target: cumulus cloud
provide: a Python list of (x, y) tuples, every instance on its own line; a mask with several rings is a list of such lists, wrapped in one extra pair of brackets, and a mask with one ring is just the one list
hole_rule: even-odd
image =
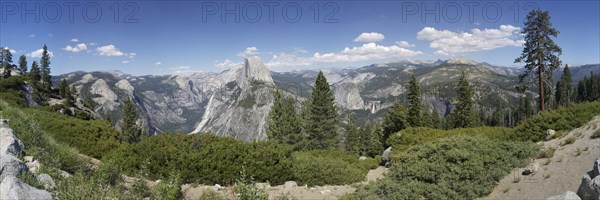
[(257, 47), (247, 47), (244, 52), (240, 52), (239, 51), (238, 56), (244, 58), (257, 55), (259, 54), (258, 49)]
[(77, 52), (83, 51), (88, 49), (87, 48), (86, 44), (82, 43), (81, 43), (79, 44), (78, 44), (74, 47), (73, 47), (69, 45), (68, 45), (64, 48), (63, 49), (63, 50), (76, 53)]
[(4, 47), (4, 49), (8, 49), (11, 54), (13, 54), (17, 53), (17, 51), (13, 49), (7, 48), (9, 47)]
[(236, 63), (228, 59), (227, 59), (222, 62), (221, 62), (217, 60), (214, 62), (217, 63), (213, 66), (215, 66), (222, 69), (228, 69), (238, 65), (241, 65), (242, 63), (243, 62)]
[(204, 72), (200, 70), (194, 70), (189, 66), (175, 66), (177, 67), (172, 67), (168, 69), (172, 71), (170, 72), (173, 74), (187, 74), (191, 73)]
[(482, 30), (477, 28), (473, 29), (469, 32), (454, 32), (446, 30), (438, 30), (432, 27), (426, 27), (417, 33), (417, 39), (431, 41), (430, 47), (438, 50), (435, 55), (446, 55), (458, 53), (472, 52), (489, 50), (509, 46), (520, 46), (525, 42), (521, 39), (517, 39), (521, 36), (519, 34), (520, 28), (509, 25), (502, 25), (497, 29), (484, 29)]
[(348, 62), (373, 61), (373, 62), (417, 56), (423, 54), (421, 51), (415, 51), (400, 47), (399, 45), (384, 46), (373, 43), (369, 43), (354, 47), (345, 47), (342, 51), (334, 53), (321, 53), (317, 52), (310, 56), (301, 56), (297, 53), (278, 53), (274, 54), (271, 60), (265, 63), (266, 66), (273, 69), (279, 68), (283, 69), (291, 67), (305, 67), (317, 65), (321, 63)]
[(380, 33), (374, 32), (367, 33), (365, 32), (366, 33), (362, 33), (352, 41), (359, 42), (368, 43), (377, 42), (382, 40), (386, 37), (384, 35)]
[(414, 47), (415, 45), (410, 43), (406, 41), (397, 41), (396, 44), (397, 46), (402, 47)]
[(339, 53), (315, 53), (312, 58), (317, 61), (322, 62), (351, 62), (373, 60), (382, 60), (396, 58), (411, 57), (423, 54), (421, 51), (414, 51), (407, 49), (401, 47), (396, 45), (388, 46), (379, 45), (374, 43), (368, 43), (361, 46), (351, 48), (347, 47)]
[(70, 42), (78, 42), (80, 41), (76, 38), (74, 38), (70, 40), (72, 41)]
[[(43, 49), (39, 49), (37, 50), (36, 50), (27, 54), (26, 55), (26, 56), (34, 58), (40, 58), (42, 57)], [(48, 51), (48, 55), (51, 57), (53, 57), (53, 53), (52, 51)]]
[(154, 64), (157, 66), (163, 64), (159, 61), (158, 61)]
[(110, 44), (112, 45), (108, 45), (100, 47), (97, 48), (96, 51), (97, 52), (102, 56), (122, 56), (126, 55), (117, 48), (114, 45)]

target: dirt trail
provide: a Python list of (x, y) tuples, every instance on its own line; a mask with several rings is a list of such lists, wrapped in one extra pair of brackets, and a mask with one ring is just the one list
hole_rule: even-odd
[[(356, 190), (355, 186), (359, 184), (364, 184), (384, 177), (384, 175), (387, 171), (387, 168), (383, 167), (379, 167), (369, 171), (364, 182), (351, 185), (331, 186), (321, 186), (313, 187), (299, 186), (287, 188), (283, 185), (273, 186), (267, 188), (269, 195), (269, 199), (275, 199), (276, 197), (284, 195), (293, 199), (337, 199), (341, 196), (355, 191)], [(198, 199), (206, 191), (213, 190), (213, 186), (208, 186), (202, 185), (194, 187), (188, 184), (181, 187), (185, 195), (185, 199)], [(228, 199), (234, 199), (235, 196), (231, 187), (226, 187), (217, 192)]]
[[(540, 171), (533, 175), (527, 176), (521, 175), (524, 168), (514, 169), (512, 173), (503, 178), (495, 188), (492, 193), (483, 199), (487, 200), (496, 199), (544, 199), (568, 191), (576, 192), (580, 184), (584, 173), (592, 169), (593, 163), (600, 158), (600, 138), (594, 139), (590, 139), (591, 134), (596, 130), (600, 128), (600, 116), (596, 116), (593, 120), (585, 125), (570, 132), (561, 138), (541, 143), (544, 148), (557, 148), (553, 157), (549, 159), (543, 158), (534, 160), (540, 165)], [(568, 144), (564, 143), (570, 138), (576, 138), (575, 142)]]

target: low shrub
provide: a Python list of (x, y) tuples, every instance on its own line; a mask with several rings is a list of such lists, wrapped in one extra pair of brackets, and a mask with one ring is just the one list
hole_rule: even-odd
[(537, 147), (534, 143), (493, 140), (479, 136), (458, 135), (442, 139), (434, 143), (428, 143), (411, 147), (402, 153), (393, 164), (387, 177), (365, 186), (360, 186), (354, 195), (359, 199), (473, 199), (487, 195), (491, 192), (499, 180), (509, 173), (513, 168), (524, 166), (531, 157), (537, 153)]
[(596, 101), (592, 102), (578, 103), (567, 107), (563, 107), (553, 110), (542, 112), (520, 123), (515, 129), (515, 139), (521, 140), (538, 141), (542, 139), (548, 129), (553, 129), (557, 131), (569, 131), (575, 128), (579, 127), (588, 122), (595, 116), (600, 114), (600, 101)]
[(106, 121), (102, 120), (84, 120), (71, 117), (54, 112), (45, 111), (40, 109), (23, 109), (33, 120), (37, 122), (44, 131), (60, 142), (68, 144), (68, 145), (77, 149), (82, 153), (89, 156), (100, 159), (107, 153), (114, 149), (116, 149), (120, 144), (116, 137), (118, 132)]
[(369, 165), (362, 165), (358, 159), (354, 156), (345, 152), (334, 150), (312, 150), (314, 151), (300, 152), (295, 152), (292, 156), (293, 163), (292, 172), (297, 181), (301, 184), (306, 184), (310, 186), (317, 185), (333, 185), (350, 184), (355, 182), (359, 182), (364, 180), (368, 171)]
[(598, 129), (595, 131), (594, 132), (591, 136), (592, 139), (600, 138), (600, 129)]
[(157, 185), (158, 197), (158, 199), (169, 200), (176, 200), (181, 199), (182, 195), (181, 190), (181, 176), (175, 172), (171, 172), (171, 173), (167, 179), (161, 182)]

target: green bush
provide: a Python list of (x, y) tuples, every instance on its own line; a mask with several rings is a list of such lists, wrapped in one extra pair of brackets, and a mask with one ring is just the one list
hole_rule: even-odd
[(23, 91), (23, 87), (25, 83), (21, 77), (16, 76), (12, 76), (6, 79), (0, 78), (0, 99), (4, 100), (6, 102), (10, 105), (21, 107), (26, 106), (24, 99)]
[(539, 113), (531, 118), (520, 123), (515, 129), (515, 139), (521, 140), (538, 141), (542, 139), (548, 129), (552, 129), (556, 131), (569, 131), (575, 128), (579, 127), (588, 122), (595, 116), (600, 114), (600, 101), (595, 101), (593, 102), (577, 103), (567, 107), (562, 107), (558, 109)]
[(513, 168), (524, 166), (530, 157), (536, 154), (537, 146), (533, 143), (493, 140), (478, 136), (459, 135), (441, 139), (434, 143), (414, 146), (401, 153), (397, 160), (393, 160), (393, 164), (387, 177), (368, 185), (359, 187), (355, 195), (359, 199), (473, 199), (487, 195), (491, 192), (499, 180), (509, 173)]
[(237, 200), (267, 200), (269, 196), (267, 191), (265, 189), (256, 187), (255, 182), (252, 177), (247, 177), (244, 171), (243, 172), (242, 170), (240, 179), (238, 180), (234, 186), (234, 192)]
[(300, 184), (306, 184), (310, 186), (317, 185), (336, 185), (349, 184), (362, 181), (365, 179), (369, 166), (362, 165), (356, 157), (345, 152), (334, 150), (312, 150), (314, 151), (302, 152), (295, 152), (292, 156), (293, 161), (292, 172)]
[(33, 120), (37, 122), (44, 131), (60, 142), (65, 143), (77, 149), (84, 154), (99, 159), (107, 153), (116, 148), (121, 144), (116, 138), (118, 132), (107, 122), (103, 120), (84, 120), (71, 117), (54, 112), (45, 111), (40, 109), (31, 109), (23, 109)]
[(171, 172), (171, 173), (167, 179), (161, 182), (157, 185), (158, 195), (159, 195), (158, 199), (169, 200), (177, 200), (181, 198), (182, 197), (181, 188), (181, 176), (175, 172)]
[(195, 135), (175, 135), (163, 134), (147, 138), (136, 144), (123, 145), (104, 159), (117, 159), (125, 173), (132, 175), (136, 174), (143, 169), (147, 171), (149, 179), (166, 179), (172, 170), (180, 172), (184, 183), (196, 182), (209, 185), (216, 184), (230, 185), (236, 182), (243, 167), (248, 174), (253, 176), (259, 182), (270, 182), (274, 184), (281, 184), (294, 178), (290, 172), (292, 148), (286, 145), (277, 144), (270, 142), (259, 142), (249, 143), (226, 137), (218, 137), (211, 134)]

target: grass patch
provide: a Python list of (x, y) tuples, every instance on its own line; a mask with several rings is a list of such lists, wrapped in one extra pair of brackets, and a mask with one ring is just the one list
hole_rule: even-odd
[(600, 129), (596, 129), (598, 130), (594, 131), (594, 133), (592, 133), (591, 138), (592, 139), (600, 138)]
[(571, 144), (573, 144), (576, 140), (576, 138), (575, 137), (572, 137), (568, 138), (561, 143), (561, 146), (565, 146)]
[(539, 151), (537, 158), (547, 158), (549, 159), (553, 157), (556, 150), (555, 148), (549, 148), (547, 149), (546, 149)]

